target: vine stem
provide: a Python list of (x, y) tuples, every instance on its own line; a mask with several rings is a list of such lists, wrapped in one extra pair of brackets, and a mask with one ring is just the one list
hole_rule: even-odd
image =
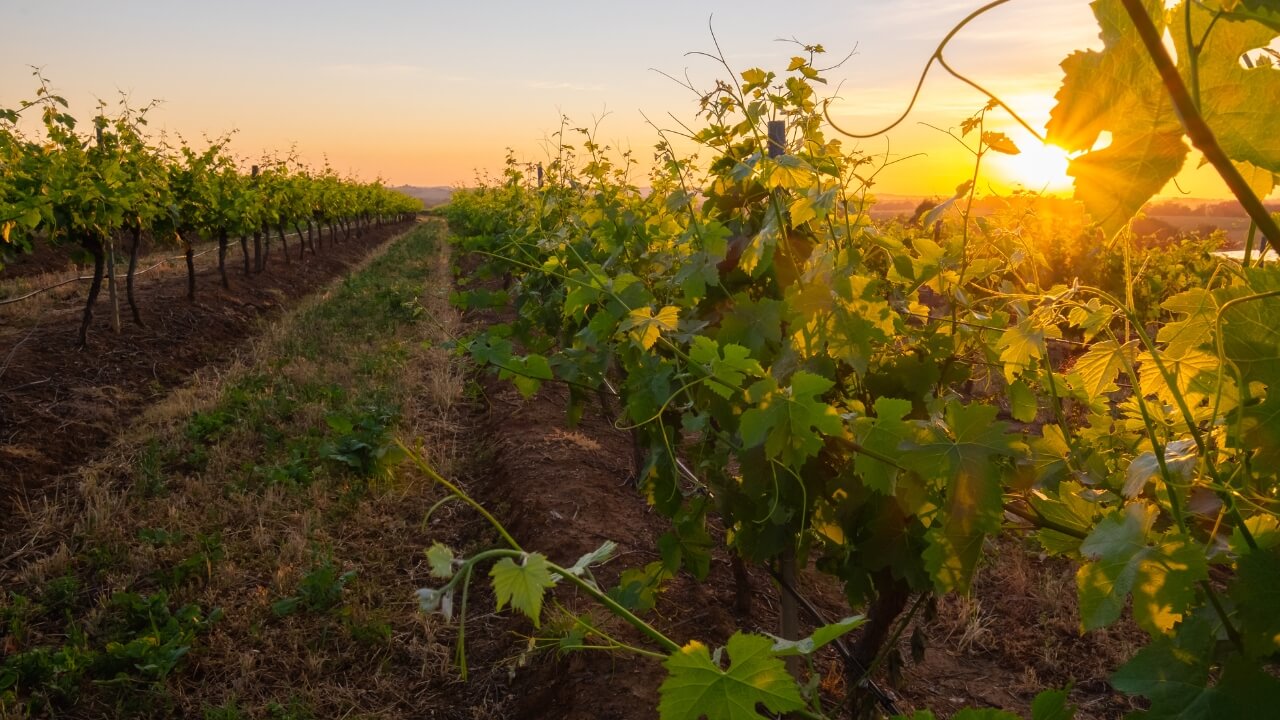
[(422, 472), (426, 474), (432, 480), (444, 486), (454, 495), (469, 505), (485, 518), (511, 548), (519, 552), (524, 552), (522, 548), (495, 517), (460, 488), (442, 476), (429, 464), (402, 441), (397, 438), (396, 443)]
[(1144, 8), (1141, 0), (1121, 0), (1161, 78), (1190, 140), (1215, 169), (1252, 220), (1262, 232), (1264, 238), (1273, 250), (1280, 251), (1280, 228), (1222, 148), (1195, 103), (1177, 68), (1163, 44), (1160, 33)]

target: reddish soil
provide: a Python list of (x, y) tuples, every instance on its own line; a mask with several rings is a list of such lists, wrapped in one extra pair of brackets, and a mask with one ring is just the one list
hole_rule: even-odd
[[(401, 225), (375, 229), (346, 241), (325, 242), (321, 253), (299, 262), (297, 241), (290, 243), (293, 263), (285, 265), (277, 242), (265, 272), (245, 278), (240, 270), (238, 248), (228, 255), (231, 291), (221, 288), (213, 254), (197, 259), (196, 302), (186, 301), (186, 272), (139, 277), (136, 292), (145, 327), (138, 327), (131, 320), (126, 302), (121, 298), (122, 332), (117, 336), (110, 331), (105, 290), (100, 294), (86, 349), (75, 349), (87, 282), (76, 285), (75, 293), (36, 313), (24, 313), (20, 303), (0, 308), (0, 508), (20, 493), (36, 492), (55, 478), (87, 462), (107, 445), (125, 421), (207, 364), (227, 361), (254, 331), (259, 318), (270, 317), (357, 263), (372, 249), (405, 228)], [(31, 267), (50, 268), (51, 258), (33, 258)]]

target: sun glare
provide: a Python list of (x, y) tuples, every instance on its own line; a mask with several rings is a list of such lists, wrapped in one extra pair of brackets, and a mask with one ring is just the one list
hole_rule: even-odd
[(1019, 143), (1021, 151), (1018, 155), (995, 155), (992, 159), (992, 163), (1008, 183), (1033, 191), (1058, 192), (1070, 189), (1072, 185), (1072, 179), (1067, 173), (1069, 158), (1065, 151), (1055, 146), (1032, 141)]

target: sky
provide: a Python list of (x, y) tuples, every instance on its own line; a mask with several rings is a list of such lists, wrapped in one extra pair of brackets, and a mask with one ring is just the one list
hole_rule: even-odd
[[(135, 105), (163, 101), (150, 115), (152, 127), (193, 138), (236, 130), (235, 150), (246, 157), (294, 148), (302, 160), (368, 179), (380, 177), (392, 184), (467, 185), (479, 174), (500, 172), (508, 147), (522, 160), (540, 161), (564, 114), (577, 126), (599, 123), (599, 139), (648, 162), (658, 135), (648, 121), (666, 129), (694, 121), (697, 97), (662, 74), (691, 77), (697, 87), (709, 87), (724, 70), (690, 51), (713, 51), (711, 28), (735, 72), (755, 65), (782, 73), (798, 46), (781, 38), (824, 44), (832, 61), (854, 52), (843, 66), (828, 73), (835, 121), (855, 132), (883, 127), (903, 110), (928, 55), (953, 25), (982, 3), (978, 0), (900, 0), (677, 2), (472, 1), (310, 0), (191, 2), (183, 0), (0, 0), (0, 22), (10, 30), (0, 48), (0, 107), (12, 107), (36, 89), (31, 67), (37, 65), (78, 116), (91, 116), (99, 99), (114, 103), (124, 92)], [(1034, 126), (1043, 128), (1061, 74), (1058, 65), (1072, 50), (1101, 46), (1086, 0), (1025, 0), (1003, 6), (974, 22), (949, 46), (948, 61), (1002, 96)], [(948, 195), (973, 171), (967, 152), (943, 132), (980, 108), (986, 99), (935, 68), (912, 115), (892, 132), (854, 147), (903, 159), (880, 174), (876, 191), (889, 194)], [(993, 163), (985, 185), (1000, 192), (1017, 182), (1042, 183), (1037, 172), (1018, 170), (1043, 154), (1035, 140), (1002, 116), (991, 116), (1026, 151), (1024, 158)], [(1184, 172), (1179, 184), (1196, 197), (1224, 194), (1209, 169)]]

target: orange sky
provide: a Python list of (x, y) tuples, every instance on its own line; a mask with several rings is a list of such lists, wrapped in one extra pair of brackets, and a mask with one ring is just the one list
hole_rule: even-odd
[[(712, 49), (708, 20), (735, 71), (756, 65), (781, 71), (796, 48), (778, 37), (825, 44), (832, 58), (857, 50), (844, 66), (829, 73), (836, 122), (864, 131), (892, 120), (904, 106), (925, 59), (949, 27), (981, 3), (974, 0), (849, 0), (785, 5), (748, 0), (696, 3), (659, 0), (638, 5), (592, 2), (486, 3), (283, 1), (267, 4), (236, 0), (215, 4), (151, 0), (105, 3), (86, 0), (6, 0), (0, 17), (13, 32), (0, 47), (0, 106), (12, 106), (35, 90), (28, 65), (38, 65), (81, 116), (93, 114), (96, 96), (112, 101), (123, 91), (138, 103), (162, 98), (152, 126), (193, 137), (239, 129), (235, 147), (247, 157), (296, 145), (300, 156), (318, 165), (326, 157), (340, 171), (415, 185), (468, 184), (478, 171), (499, 171), (508, 146), (523, 158), (538, 159), (562, 112), (583, 125), (604, 114), (600, 137), (647, 160), (657, 136), (643, 116), (667, 127), (694, 120), (695, 97), (653, 69), (691, 77), (699, 87), (709, 86), (719, 69), (687, 51)], [(1084, 0), (1039, 0), (1007, 5), (972, 24), (953, 44), (948, 59), (1003, 96), (1038, 128), (1045, 122), (1060, 75), (1057, 65), (1072, 49), (1098, 45), (1097, 28)], [(971, 173), (969, 157), (951, 138), (921, 123), (952, 128), (984, 103), (982, 96), (937, 71), (929, 77), (916, 112), (894, 132), (858, 146), (870, 153), (921, 154), (882, 173), (877, 191), (895, 194), (948, 194)], [(1025, 158), (993, 161), (986, 184), (1003, 192), (1016, 180), (1044, 185)], [(1185, 173), (1180, 184), (1194, 196), (1221, 196), (1222, 188), (1208, 169)], [(992, 118), (1029, 150), (1035, 141), (1004, 118)]]

